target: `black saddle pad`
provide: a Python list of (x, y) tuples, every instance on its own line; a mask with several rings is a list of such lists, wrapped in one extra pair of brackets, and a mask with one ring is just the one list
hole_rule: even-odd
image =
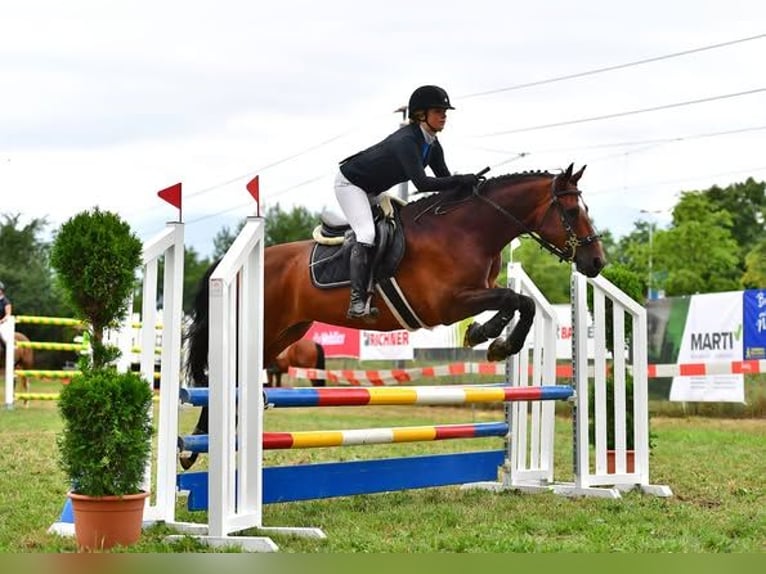
[[(340, 245), (324, 245), (315, 243), (310, 256), (310, 273), (313, 285), (321, 289), (328, 289), (346, 286), (350, 283), (349, 273), (351, 244), (348, 240)], [(404, 254), (405, 248), (404, 232), (400, 220), (397, 205), (393, 222), (381, 217), (376, 220), (376, 249), (373, 258), (373, 270), (374, 284), (389, 278), (394, 275)], [(333, 228), (337, 234), (339, 228)]]

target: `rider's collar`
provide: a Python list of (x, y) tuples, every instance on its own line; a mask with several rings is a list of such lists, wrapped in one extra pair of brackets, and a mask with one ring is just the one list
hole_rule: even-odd
[(424, 128), (422, 124), (420, 124), (420, 128), (422, 133), (423, 133), (425, 140), (426, 143), (430, 145), (436, 140), (436, 136), (431, 134)]

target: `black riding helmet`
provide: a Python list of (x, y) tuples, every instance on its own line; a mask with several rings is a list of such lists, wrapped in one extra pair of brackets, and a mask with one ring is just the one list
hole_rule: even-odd
[(417, 88), (410, 97), (408, 107), (408, 114), (411, 119), (416, 111), (426, 110), (430, 108), (445, 109), (456, 109), (451, 106), (448, 94), (444, 89), (434, 85), (426, 85)]

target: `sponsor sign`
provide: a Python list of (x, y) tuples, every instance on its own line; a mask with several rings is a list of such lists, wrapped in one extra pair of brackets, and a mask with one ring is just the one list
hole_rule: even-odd
[(321, 345), (324, 349), (326, 357), (345, 358), (359, 358), (360, 354), (360, 338), (358, 330), (345, 327), (330, 325), (318, 322), (314, 322), (309, 330), (303, 338), (311, 340)]
[(766, 290), (746, 290), (743, 295), (743, 307), (744, 317), (743, 321), (744, 333), (744, 360), (762, 360), (766, 359)]
[[(691, 296), (676, 363), (709, 363), (727, 361), (740, 361), (743, 356), (743, 301), (742, 292), (727, 292)], [(740, 374), (726, 374), (724, 375), (682, 376), (673, 377), (670, 393), (670, 401), (679, 401), (744, 402), (744, 376)]]
[(363, 330), (361, 334), (360, 359), (365, 360), (412, 360), (414, 356), (413, 346), (411, 340), (411, 333), (405, 330), (401, 330), (386, 332)]

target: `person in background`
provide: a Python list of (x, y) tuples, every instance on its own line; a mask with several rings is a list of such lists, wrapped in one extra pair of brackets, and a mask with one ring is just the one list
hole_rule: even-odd
[(0, 280), (0, 349), (5, 350), (6, 337), (8, 336), (6, 322), (12, 313), (12, 305), (5, 293), (5, 284)]
[[(378, 314), (375, 308), (366, 311), (367, 292), (370, 276), (371, 255), (375, 239), (375, 230), (371, 206), (376, 203), (378, 196), (395, 185), (411, 180), (419, 192), (444, 190), (466, 186), (475, 186), (481, 179), (475, 174), (451, 175), (446, 165), (443, 149), (436, 135), (446, 127), (447, 110), (454, 110), (446, 90), (434, 85), (426, 85), (417, 88), (410, 96), (408, 108), (409, 123), (376, 144), (341, 161), (335, 184), (335, 193), (340, 206), (354, 233), (355, 239), (351, 249), (350, 266), (351, 297), (347, 318), (373, 317)], [(435, 177), (426, 175), (425, 167), (430, 167)]]

